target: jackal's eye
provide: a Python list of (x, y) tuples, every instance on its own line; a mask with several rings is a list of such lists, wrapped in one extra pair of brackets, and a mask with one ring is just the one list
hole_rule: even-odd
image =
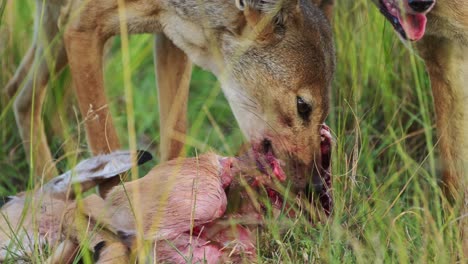
[(310, 115), (312, 111), (312, 107), (311, 104), (307, 103), (303, 98), (298, 96), (296, 99), (297, 107), (297, 111), (300, 117), (305, 121), (309, 121)]

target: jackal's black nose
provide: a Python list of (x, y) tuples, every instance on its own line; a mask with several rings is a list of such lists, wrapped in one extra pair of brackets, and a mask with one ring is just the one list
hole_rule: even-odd
[(435, 2), (435, 0), (408, 0), (408, 3), (411, 8), (416, 12), (421, 13), (425, 12), (429, 10), (434, 6)]

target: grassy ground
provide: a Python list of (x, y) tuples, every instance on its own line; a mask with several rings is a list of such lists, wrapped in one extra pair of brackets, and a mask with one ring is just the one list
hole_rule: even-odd
[[(335, 137), (333, 161), (334, 191), (336, 206), (333, 218), (328, 222), (311, 227), (300, 224), (291, 225), (286, 235), (280, 236), (276, 227), (270, 224), (267, 234), (262, 235), (261, 262), (373, 263), (390, 262), (453, 263), (461, 250), (454, 211), (447, 206), (437, 185), (439, 175), (432, 101), (429, 82), (421, 61), (410, 53), (397, 38), (390, 27), (367, 0), (339, 0), (334, 23), (338, 66), (333, 88), (333, 103), (328, 121)], [(138, 147), (157, 153), (159, 137), (158, 110), (152, 59), (152, 36), (144, 35), (130, 38), (130, 63), (122, 66), (119, 38), (113, 40), (111, 51), (106, 62), (105, 77), (108, 95), (122, 142), (127, 145), (127, 115), (123, 106), (127, 99), (124, 95), (121, 72), (124, 66), (131, 70), (134, 93), (135, 115)], [(189, 111), (191, 147), (190, 155), (210, 149), (227, 154), (235, 153), (244, 140), (214, 77), (210, 74), (196, 68), (192, 77)], [(49, 88), (44, 110), (46, 128), (53, 152), (56, 157), (70, 157), (79, 152), (79, 158), (87, 156), (85, 141), (75, 117), (78, 111), (70, 84), (70, 75), (66, 72), (54, 79)], [(0, 87), (4, 86), (14, 72), (30, 43), (33, 22), (32, 15), (34, 8), (32, 1), (20, 0), (10, 1), (0, 0)], [(11, 102), (2, 94), (0, 100), (0, 197), (26, 189), (29, 172), (15, 123)], [(66, 158), (58, 164), (61, 169), (67, 169), (70, 163)], [(215, 121), (210, 121), (211, 114)]]

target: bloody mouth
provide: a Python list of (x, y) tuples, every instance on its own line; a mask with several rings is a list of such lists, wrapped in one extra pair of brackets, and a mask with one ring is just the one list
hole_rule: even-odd
[(381, 13), (385, 16), (392, 25), (397, 32), (401, 35), (403, 39), (408, 40), (415, 41), (419, 40), (424, 36), (426, 28), (427, 20), (426, 14), (422, 13), (412, 14), (402, 11), (396, 0), (379, 0), (379, 9)]
[[(320, 164), (316, 165), (319, 178), (319, 182), (320, 188), (317, 189), (317, 193), (320, 203), (324, 210), (327, 216), (329, 216), (333, 208), (333, 199), (331, 190), (332, 186), (331, 167), (331, 147), (332, 137), (328, 126), (322, 123), (320, 131), (321, 140), (320, 147)], [(263, 142), (263, 154), (258, 151), (254, 151), (254, 155), (259, 171), (267, 175), (271, 175), (282, 183), (287, 179), (287, 177), (281, 166), (281, 161), (277, 159), (271, 146), (271, 142), (267, 140)], [(274, 207), (281, 208), (283, 203), (282, 199), (280, 194), (267, 186), (265, 186), (270, 200)]]
[(273, 151), (270, 140), (265, 139), (262, 143), (262, 150), (264, 150), (260, 152), (258, 151), (254, 151), (254, 157), (259, 171), (267, 175), (272, 174), (275, 178), (281, 182), (283, 182), (287, 179), (286, 175), (281, 166), (281, 161), (275, 157), (274, 151)]

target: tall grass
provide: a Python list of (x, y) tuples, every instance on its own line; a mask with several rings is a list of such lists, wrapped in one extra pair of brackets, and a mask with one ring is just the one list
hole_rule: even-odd
[[(262, 262), (304, 263), (308, 262), (331, 263), (381, 263), (386, 262), (453, 263), (461, 252), (461, 245), (457, 228), (456, 214), (444, 199), (437, 185), (439, 177), (436, 132), (434, 128), (434, 114), (429, 82), (422, 63), (400, 42), (390, 26), (368, 0), (338, 0), (334, 23), (337, 56), (337, 71), (332, 90), (333, 102), (328, 120), (335, 138), (333, 158), (334, 192), (336, 205), (333, 216), (328, 222), (310, 226), (301, 221), (290, 224), (285, 235), (275, 224), (269, 224), (261, 239), (260, 253)], [(131, 74), (137, 147), (157, 153), (159, 137), (157, 96), (152, 58), (152, 35), (139, 35), (130, 37), (128, 57), (129, 61), (123, 65), (120, 38), (115, 38), (106, 57), (105, 78), (107, 93), (117, 129), (124, 146), (128, 146), (127, 113), (122, 104), (128, 100), (124, 95), (122, 71), (128, 70)], [(191, 126), (188, 137), (189, 155), (212, 149), (224, 154), (234, 154), (244, 140), (215, 78), (210, 74), (195, 67), (192, 77), (188, 115)], [(78, 112), (73, 94), (69, 73), (65, 72), (53, 79), (49, 86), (43, 114), (52, 150), (57, 158), (79, 152), (79, 158), (87, 155), (82, 126), (77, 120)], [(28, 48), (32, 34), (34, 3), (24, 0), (0, 1), (0, 88), (6, 84)], [(15, 123), (11, 102), (2, 93), (0, 100), (0, 196), (13, 194), (27, 186), (28, 167)], [(65, 159), (58, 165), (63, 171), (74, 163)]]

